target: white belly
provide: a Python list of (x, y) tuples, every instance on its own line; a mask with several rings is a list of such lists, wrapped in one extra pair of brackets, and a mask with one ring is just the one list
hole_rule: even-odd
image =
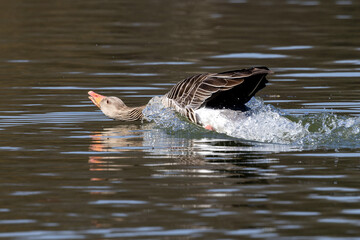
[(227, 109), (222, 110), (214, 109), (202, 108), (195, 111), (195, 112), (199, 118), (203, 126), (205, 127), (210, 125), (214, 130), (218, 132), (224, 133), (228, 132), (226, 130), (230, 128), (235, 127), (237, 122), (242, 119), (246, 118), (245, 112), (231, 110)]

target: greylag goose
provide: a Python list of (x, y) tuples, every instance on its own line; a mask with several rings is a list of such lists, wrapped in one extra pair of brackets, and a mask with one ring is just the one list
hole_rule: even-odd
[[(167, 93), (160, 99), (165, 107), (170, 107), (193, 123), (200, 125), (210, 130), (213, 130), (211, 126), (204, 126), (196, 111), (203, 108), (220, 109), (228, 109), (238, 111), (245, 111), (249, 109), (245, 105), (258, 91), (265, 87), (267, 82), (266, 75), (272, 73), (267, 67), (255, 67), (251, 68), (217, 73), (207, 73), (195, 75), (187, 78), (179, 82)], [(144, 117), (142, 112), (146, 105), (135, 107), (128, 107), (121, 99), (112, 96), (108, 97), (89, 91), (89, 99), (108, 117), (116, 120), (131, 121), (140, 120)]]

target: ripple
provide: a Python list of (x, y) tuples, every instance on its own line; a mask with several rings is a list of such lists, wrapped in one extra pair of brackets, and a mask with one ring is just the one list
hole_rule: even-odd
[(312, 190), (321, 191), (329, 191), (334, 192), (336, 191), (341, 192), (356, 192), (360, 190), (355, 188), (339, 187), (315, 187), (311, 189), (314, 189)]
[(305, 6), (316, 6), (320, 4), (320, 3), (321, 2), (317, 1), (312, 0), (314, 1), (309, 0), (311, 1), (295, 0), (288, 0), (287, 3), (289, 4), (293, 4)]
[(350, 15), (336, 15), (335, 18), (338, 19), (343, 20), (348, 19), (352, 19), (352, 16)]
[(237, 214), (237, 212), (227, 211), (222, 210), (217, 208), (205, 208), (207, 209), (193, 210), (187, 211), (188, 214), (197, 214), (203, 217), (215, 217), (220, 216), (233, 215)]
[(313, 46), (303, 45), (295, 45), (293, 46), (286, 46), (276, 47), (272, 47), (269, 49), (274, 50), (300, 50), (309, 49), (313, 48)]
[(118, 72), (112, 73), (104, 72), (100, 72), (98, 73), (90, 73), (87, 75), (96, 76), (158, 76), (161, 74), (151, 73), (126, 73), (120, 72), (122, 73)]
[(149, 66), (154, 65), (189, 65), (194, 64), (194, 62), (178, 61), (179, 62), (174, 61), (171, 61), (167, 62), (152, 62), (136, 63), (130, 63), (127, 65), (151, 65)]
[(332, 153), (318, 153), (300, 154), (293, 154), (293, 156), (297, 156), (308, 157), (308, 156), (315, 157), (327, 157), (342, 158), (347, 157), (347, 158), (351, 157), (351, 158), (355, 157), (356, 158), (360, 157), (360, 153), (341, 153), (336, 152)]
[(223, 59), (230, 58), (242, 58), (247, 59), (245, 58), (256, 59), (272, 59), (281, 58), (285, 58), (289, 57), (287, 55), (279, 54), (260, 53), (232, 53), (228, 54), (225, 54), (212, 56), (211, 58), (225, 58)]
[(333, 179), (344, 178), (347, 176), (345, 175), (292, 175), (290, 176), (282, 176), (285, 178), (298, 178), (315, 179)]
[(280, 215), (287, 216), (317, 216), (321, 214), (318, 212), (314, 212), (298, 211), (286, 211), (288, 212), (284, 212), (280, 213)]
[(317, 199), (333, 201), (339, 202), (350, 203), (358, 203), (360, 199), (360, 196), (334, 196), (324, 195), (312, 194), (308, 197), (311, 199)]
[(12, 196), (28, 196), (42, 194), (46, 192), (40, 191), (16, 191), (16, 192), (9, 194)]
[[(7, 127), (29, 124), (50, 123), (71, 123), (75, 122), (94, 121), (98, 121), (98, 116), (99, 116), (98, 112), (48, 112), (50, 113), (38, 114), (24, 114), (16, 116), (2, 116), (3, 119), (0, 120), (0, 125)], [(104, 118), (104, 121), (111, 121), (109, 120)]]
[(28, 63), (32, 61), (30, 60), (22, 59), (19, 59), (15, 60), (7, 60), (7, 62), (12, 63)]
[(307, 89), (328, 89), (331, 87), (327, 86), (305, 86), (302, 88)]
[(233, 192), (237, 192), (240, 190), (238, 189), (209, 189), (206, 191), (211, 192), (225, 192), (229, 193)]
[(347, 64), (360, 65), (360, 60), (336, 60), (338, 61), (334, 61), (334, 63), (341, 64)]
[(63, 74), (75, 75), (79, 74), (83, 74), (85, 72), (75, 71), (71, 71), (67, 72), (60, 72)]
[[(0, 225), (9, 224), (26, 224), (38, 222), (36, 220), (30, 219), (16, 219), (14, 220), (0, 220)], [(1, 234), (0, 236), (1, 238)]]
[(252, 229), (241, 229), (237, 230), (229, 231), (226, 232), (227, 235), (244, 236), (250, 236), (255, 238), (260, 236), (256, 236), (262, 234), (266, 232), (271, 231), (270, 229), (262, 228), (256, 228)]
[(69, 231), (65, 230), (61, 231), (49, 231), (39, 230), (36, 230), (32, 231), (27, 231), (19, 232), (21, 231), (15, 232), (8, 232), (0, 233), (0, 238), (13, 238), (27, 240), (31, 240), (50, 239), (82, 239), (86, 238), (82, 235), (76, 234), (75, 231)]
[(22, 149), (23, 148), (18, 147), (4, 146), (2, 147), (0, 147), (0, 150), (13, 151), (18, 151)]
[(320, 77), (360, 77), (360, 72), (317, 72), (313, 73), (300, 73), (282, 74), (277, 74), (278, 77), (309, 77), (313, 78)]
[(89, 202), (89, 204), (98, 205), (108, 205), (106, 204), (114, 205), (112, 204), (118, 205), (116, 204), (123, 205), (133, 205), (146, 204), (147, 202), (148, 201), (132, 200), (96, 200), (98, 201), (93, 201)]
[(283, 67), (279, 68), (275, 68), (273, 69), (276, 73), (280, 72), (295, 71), (314, 71), (319, 70), (318, 68), (310, 67)]
[(115, 229), (114, 232), (109, 233), (104, 235), (105, 238), (114, 238), (135, 237), (140, 237), (161, 236), (185, 236), (188, 238), (195, 233), (198, 237), (200, 233), (211, 232), (213, 231), (209, 229), (175, 229), (163, 230), (162, 228), (156, 227), (141, 227), (139, 228), (128, 228), (121, 230), (123, 229)]
[(358, 101), (354, 101), (356, 102), (318, 102), (304, 103), (301, 105), (312, 106), (323, 106), (340, 107), (345, 107), (356, 106), (360, 106), (360, 102)]
[(83, 189), (81, 190), (86, 189), (91, 189), (95, 190), (96, 188), (96, 190), (107, 189), (111, 189), (111, 187), (109, 186), (61, 186), (62, 189)]
[(319, 219), (318, 222), (325, 223), (343, 224), (349, 224), (353, 225), (360, 226), (360, 221), (358, 220), (351, 219), (337, 218), (322, 218), (324, 219)]
[(352, 215), (360, 215), (360, 209), (345, 209), (341, 211), (342, 213)]

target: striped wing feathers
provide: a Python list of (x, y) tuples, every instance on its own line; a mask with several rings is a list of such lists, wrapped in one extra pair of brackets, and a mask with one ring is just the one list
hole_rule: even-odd
[(225, 73), (217, 74), (209, 73), (196, 75), (183, 80), (174, 86), (167, 95), (168, 98), (174, 100), (179, 106), (184, 108), (189, 107), (187, 108), (197, 109), (203, 105), (213, 94), (219, 91), (225, 91), (229, 90), (242, 83), (245, 77), (249, 76), (251, 74), (235, 74), (231, 72), (230, 74)]
[(247, 108), (243, 105), (258, 91), (264, 87), (267, 81), (265, 76), (272, 71), (265, 67), (257, 67), (253, 68), (225, 72), (221, 73), (206, 73), (192, 76), (181, 81), (177, 84), (165, 95), (163, 99), (165, 106), (173, 108), (182, 115), (187, 117), (191, 121), (199, 124), (198, 116), (197, 116), (194, 111), (204, 106), (207, 107), (220, 109), (225, 108), (242, 111), (242, 110)]

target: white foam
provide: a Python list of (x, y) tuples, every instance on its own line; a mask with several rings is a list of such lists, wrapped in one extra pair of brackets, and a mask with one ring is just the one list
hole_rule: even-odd
[(277, 143), (290, 143), (301, 138), (307, 134), (307, 130), (299, 123), (294, 122), (283, 116), (278, 112), (271, 108), (270, 105), (266, 106), (259, 100), (254, 99), (249, 105), (252, 109), (247, 112), (243, 112), (228, 110), (199, 109), (196, 112), (199, 116), (204, 126), (209, 125), (213, 127), (216, 131), (233, 137), (255, 141)]
[(266, 143), (289, 144), (300, 146), (307, 146), (311, 148), (321, 146), (333, 148), (344, 147), (360, 147), (360, 117), (342, 116), (330, 113), (314, 114), (307, 114), (300, 116), (287, 115), (278, 109), (268, 104), (264, 104), (262, 100), (258, 98), (252, 98), (247, 105), (251, 110), (243, 112), (228, 110), (200, 109), (196, 111), (204, 127), (198, 126), (189, 122), (171, 109), (167, 108), (162, 105), (160, 97), (155, 97), (149, 103), (143, 112), (145, 119), (156, 123), (156, 125), (173, 133), (177, 133), (181, 132), (190, 138), (204, 137), (205, 134), (210, 132), (204, 129), (205, 126), (209, 125), (217, 132), (236, 138), (246, 140)]

